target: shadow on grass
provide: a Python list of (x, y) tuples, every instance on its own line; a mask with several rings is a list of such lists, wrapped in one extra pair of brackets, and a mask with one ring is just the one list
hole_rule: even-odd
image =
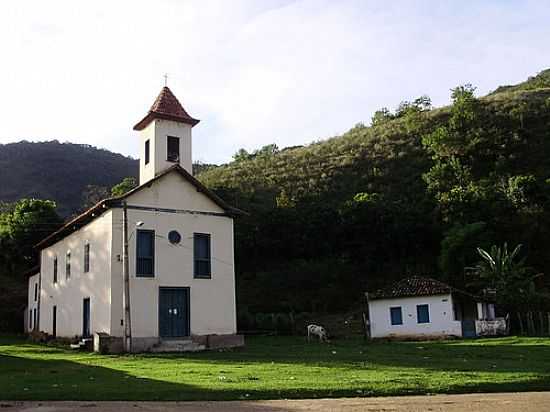
[[(258, 338), (250, 341), (247, 348), (233, 351), (186, 354), (147, 354), (131, 356), (110, 356), (79, 354), (50, 347), (22, 343), (7, 349), (0, 357), (0, 399), (14, 400), (225, 400), (371, 396), (448, 393), (531, 391), (549, 390), (550, 385), (550, 346), (544, 345), (523, 346), (510, 344), (487, 345), (447, 342), (413, 342), (364, 344), (359, 340), (334, 341), (332, 345), (306, 344), (295, 338)], [(257, 384), (223, 387), (217, 381), (217, 370), (232, 365), (253, 370), (260, 363), (269, 366), (273, 362), (277, 367), (283, 364), (295, 366), (297, 373), (307, 374), (312, 372), (302, 367), (321, 368), (323, 385), (294, 382), (292, 387), (279, 385), (277, 380), (264, 380)], [(147, 377), (149, 368), (180, 368), (185, 383)], [(194, 380), (186, 360), (208, 366), (215, 365), (210, 376), (204, 373)], [(116, 369), (139, 364), (134, 374)], [(444, 384), (437, 385), (439, 377), (446, 380)], [(106, 366), (89, 365), (100, 361)], [(278, 409), (266, 407), (265, 412)]]
[[(87, 401), (125, 400), (130, 401), (172, 401), (270, 399), (279, 398), (275, 392), (267, 391), (247, 391), (247, 397), (244, 391), (230, 390), (211, 390), (187, 384), (138, 377), (116, 370), (104, 367), (92, 366), (65, 360), (41, 360), (10, 356), (0, 355), (0, 362), (2, 373), (0, 377), (0, 399), (7, 401), (33, 400), (48, 401), (78, 400)], [(251, 409), (268, 412), (274, 412), (283, 410), (277, 407), (262, 405), (250, 405)], [(244, 404), (241, 409), (246, 410), (248, 405)]]
[(144, 354), (145, 357), (168, 359), (184, 358), (211, 362), (260, 363), (267, 363), (271, 362), (309, 366), (333, 367), (338, 368), (368, 363), (382, 366), (410, 368), (438, 371), (502, 372), (519, 373), (541, 373), (550, 377), (550, 338), (547, 344), (532, 344), (528, 345), (516, 344), (507, 340), (493, 340), (498, 344), (492, 344), (491, 340), (486, 340), (486, 346), (475, 340), (467, 341), (392, 342), (365, 343), (360, 339), (340, 340), (334, 341), (330, 344), (306, 344), (295, 338), (271, 337), (252, 339), (245, 348), (232, 351), (177, 354)]

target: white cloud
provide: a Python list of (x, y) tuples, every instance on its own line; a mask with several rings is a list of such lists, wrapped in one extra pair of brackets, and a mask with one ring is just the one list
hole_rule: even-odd
[(130, 127), (144, 115), (162, 85), (162, 74), (169, 72), (169, 85), (192, 115), (203, 120), (194, 130), (194, 158), (209, 162), (226, 161), (240, 146), (250, 150), (274, 142), (281, 146), (301, 144), (345, 131), (359, 121), (368, 121), (373, 111), (383, 106), (395, 107), (400, 101), (428, 93), (438, 106), (447, 102), (450, 88), (461, 82), (473, 82), (483, 94), (500, 84), (517, 82), (548, 66), (550, 5), (543, 1), (405, 1), (383, 2), (310, 0), (294, 1), (105, 1), (34, 1), (2, 2), (0, 6), (0, 80), (2, 121), (0, 125), (0, 141), (59, 139), (91, 144), (136, 156), (137, 140)]

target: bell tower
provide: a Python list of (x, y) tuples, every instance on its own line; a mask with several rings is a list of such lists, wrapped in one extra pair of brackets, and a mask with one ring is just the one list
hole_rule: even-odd
[(178, 164), (185, 169), (188, 173), (192, 174), (192, 128), (200, 122), (189, 115), (169, 88), (164, 86), (146, 116), (134, 126), (134, 130), (140, 131), (140, 169), (139, 184), (141, 185), (152, 179), (161, 172), (174, 165)]

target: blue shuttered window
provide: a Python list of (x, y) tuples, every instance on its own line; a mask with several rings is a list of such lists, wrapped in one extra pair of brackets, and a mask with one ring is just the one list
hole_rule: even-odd
[(154, 277), (154, 253), (155, 249), (154, 246), (155, 232), (151, 230), (138, 230), (136, 238), (136, 277)]
[(428, 304), (425, 304), (421, 305), (417, 305), (417, 323), (428, 323), (430, 322), (429, 311), (429, 306)]
[(210, 235), (208, 234), (194, 233), (194, 278), (211, 278), (211, 248)]
[(402, 315), (402, 308), (400, 307), (391, 307), (390, 309), (391, 325), (401, 325), (403, 324)]

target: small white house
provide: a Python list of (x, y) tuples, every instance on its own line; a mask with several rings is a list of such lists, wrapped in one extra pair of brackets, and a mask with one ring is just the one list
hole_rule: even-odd
[[(139, 133), (140, 161), (139, 186), (122, 196), (103, 200), (40, 242), (37, 247), (40, 253), (40, 271), (29, 278), (28, 330), (36, 330), (52, 336), (94, 338), (109, 343), (109, 350), (120, 350), (125, 336), (126, 348), (135, 351), (171, 349), (199, 349), (205, 347), (235, 346), (243, 343), (242, 337), (236, 334), (236, 317), (233, 218), (242, 213), (226, 203), (192, 176), (192, 128), (199, 122), (188, 114), (168, 87), (164, 87), (146, 116), (133, 127)], [(128, 260), (124, 259), (124, 244), (123, 227), (127, 226)], [(123, 271), (125, 261), (128, 268), (128, 293)], [(96, 349), (102, 344), (95, 341)]]
[(470, 337), (502, 334), (506, 333), (506, 323), (504, 319), (495, 317), (494, 305), (480, 298), (431, 278), (412, 277), (401, 280), (387, 288), (376, 292), (367, 294), (370, 334), (371, 338), (422, 338), (445, 337)]

